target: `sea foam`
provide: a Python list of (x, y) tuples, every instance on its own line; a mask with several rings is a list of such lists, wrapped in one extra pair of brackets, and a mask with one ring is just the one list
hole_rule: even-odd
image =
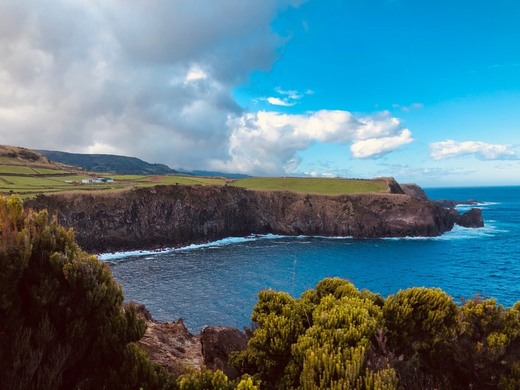
[[(130, 257), (145, 256), (182, 251), (186, 251), (202, 249), (206, 248), (219, 247), (231, 245), (236, 245), (261, 239), (278, 239), (290, 237), (286, 236), (271, 234), (254, 234), (244, 237), (230, 237), (205, 243), (197, 244), (191, 244), (186, 246), (175, 248), (164, 248), (156, 250), (146, 250), (126, 251), (107, 253), (102, 253), (98, 255), (98, 259), (105, 261), (112, 261)], [(302, 235), (297, 237), (303, 237)]]

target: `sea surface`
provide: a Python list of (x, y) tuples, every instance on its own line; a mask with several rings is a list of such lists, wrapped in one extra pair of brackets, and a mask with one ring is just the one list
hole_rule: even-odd
[[(190, 330), (197, 333), (204, 325), (226, 325), (240, 328), (250, 325), (250, 315), (260, 290), (268, 288), (285, 291), (296, 297), (325, 277), (336, 276), (350, 280), (358, 289), (368, 289), (386, 296), (413, 286), (440, 287), (454, 298), (457, 303), (476, 295), (486, 298), (492, 297), (505, 306), (510, 306), (520, 299), (520, 187), (446, 188), (425, 189), (430, 199), (478, 200), (485, 220), (485, 228), (469, 229), (457, 227), (439, 238), (370, 239), (277, 236), (273, 235), (226, 239), (211, 243), (161, 252), (144, 252), (105, 254), (100, 257), (110, 264), (115, 278), (122, 284), (126, 300), (134, 300), (145, 304), (155, 319), (163, 321), (175, 320), (182, 317)], [(459, 206), (459, 211), (468, 210), (468, 206)]]

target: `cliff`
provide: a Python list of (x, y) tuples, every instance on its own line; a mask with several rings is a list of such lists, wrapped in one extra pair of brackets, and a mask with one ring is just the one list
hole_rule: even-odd
[(186, 186), (176, 185), (136, 189), (112, 193), (86, 193), (43, 195), (27, 202), (27, 206), (38, 209), (47, 208), (51, 215), (55, 215), (63, 226), (75, 228), (77, 242), (87, 251), (100, 252), (180, 246), (191, 243), (210, 241), (226, 237), (268, 233), (294, 235), (350, 236), (357, 238), (421, 236), (438, 236), (451, 229), (455, 223), (478, 226), (482, 221), (479, 210), (469, 221), (464, 221), (457, 212), (401, 193), (387, 193), (332, 196), (310, 195), (287, 192), (254, 191), (228, 186)]

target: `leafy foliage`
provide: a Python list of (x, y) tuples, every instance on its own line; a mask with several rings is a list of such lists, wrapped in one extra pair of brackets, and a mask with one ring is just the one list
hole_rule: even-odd
[[(134, 388), (162, 375), (160, 369), (151, 365), (148, 359), (128, 343), (141, 339), (145, 329), (144, 322), (138, 320), (133, 306), (122, 307), (123, 295), (120, 287), (114, 280), (108, 266), (79, 249), (75, 242), (72, 230), (66, 230), (54, 221), (50, 221), (46, 212), (24, 212), (22, 201), (18, 197), (0, 198), (0, 316), (0, 388), (11, 389)], [(163, 377), (157, 384), (167, 382)]]
[(300, 388), (305, 389), (458, 389), (467, 388), (490, 389), (517, 389), (520, 383), (520, 302), (511, 308), (505, 309), (493, 300), (472, 299), (458, 307), (443, 290), (427, 288), (409, 288), (385, 299), (367, 291), (359, 291), (349, 282), (336, 278), (327, 278), (318, 283), (315, 289), (304, 292), (298, 300), (286, 294), (268, 290), (261, 292), (252, 317), (257, 326), (249, 341), (248, 348), (234, 357), (233, 362), (238, 369), (261, 380), (262, 389)]

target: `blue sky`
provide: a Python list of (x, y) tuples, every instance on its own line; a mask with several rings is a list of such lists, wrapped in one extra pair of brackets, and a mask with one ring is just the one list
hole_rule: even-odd
[(520, 185), (520, 3), (512, 0), (483, 1), (341, 0), (193, 0), (189, 2), (178, 0), (3, 0), (0, 9), (0, 143), (75, 152), (131, 155), (177, 168), (217, 170), (262, 175), (298, 175), (359, 177), (394, 176), (399, 182), (415, 182), (427, 186)]
[[(382, 156), (365, 159), (353, 159), (347, 147), (334, 144), (316, 144), (298, 154), (303, 158), (296, 171), (303, 172), (338, 173), (344, 176), (364, 176), (391, 175), (405, 181), (414, 181), (431, 185), (477, 185), (520, 184), (520, 166), (518, 162), (520, 137), (520, 3), (512, 1), (483, 2), (463, 1), (332, 1), (324, 2), (310, 1), (279, 16), (273, 24), (274, 28), (289, 39), (270, 71), (252, 73), (249, 82), (234, 90), (237, 100), (250, 110), (275, 110), (293, 114), (324, 109), (345, 110), (355, 113), (373, 114), (379, 111), (387, 111), (411, 131), (414, 141)], [(264, 100), (258, 100), (258, 96), (270, 96), (278, 87), (284, 90), (313, 91), (288, 107), (275, 107)], [(461, 146), (453, 157), (433, 159), (431, 144), (448, 140), (486, 144)], [(506, 152), (488, 156), (481, 155), (488, 145), (504, 145)]]

